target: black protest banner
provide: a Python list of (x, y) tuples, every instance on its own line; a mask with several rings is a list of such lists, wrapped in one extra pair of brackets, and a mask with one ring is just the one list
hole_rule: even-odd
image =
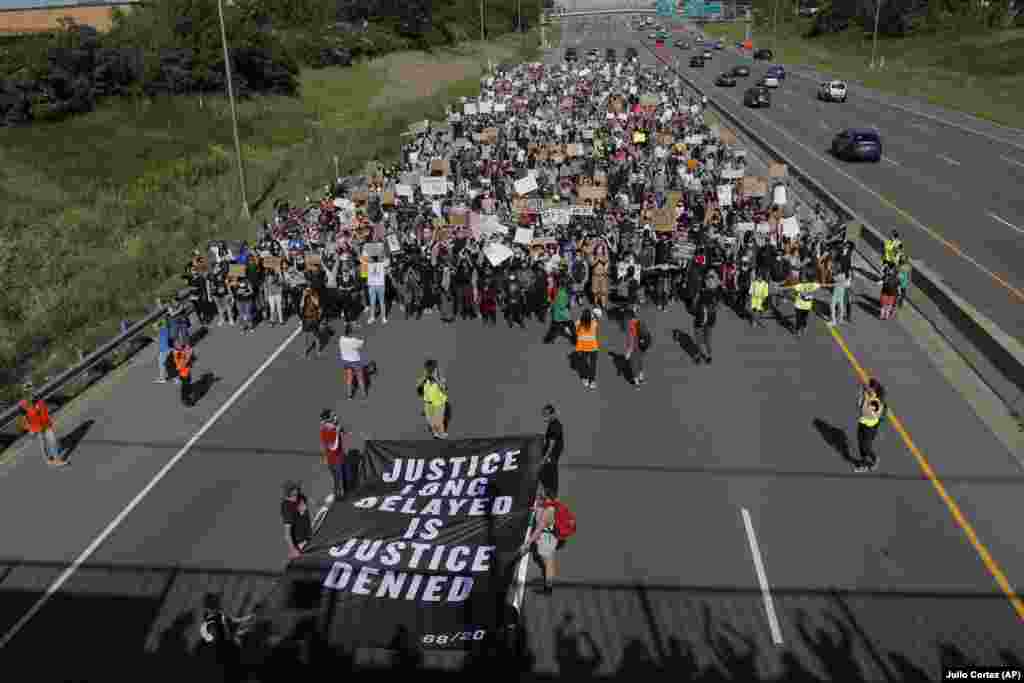
[(506, 621), (519, 558), (517, 551), (525, 539), (542, 455), (543, 438), (539, 436), (444, 441), (368, 441), (360, 465), (360, 488), (330, 509), (302, 556), (288, 571), (309, 581), (315, 573), (319, 582), (319, 603), (307, 607), (319, 610), (322, 631), (331, 643), (347, 647), (390, 648), (396, 636), (427, 649), (465, 649), (495, 633)]

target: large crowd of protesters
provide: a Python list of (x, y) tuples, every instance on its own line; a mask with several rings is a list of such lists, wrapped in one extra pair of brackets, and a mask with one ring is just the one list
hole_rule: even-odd
[[(495, 68), (481, 79), (481, 94), (449, 109), (447, 121), (414, 125), (406, 134), (399, 164), (370, 163), (363, 176), (343, 178), (301, 207), (277, 201), (273, 216), (252, 242), (211, 244), (209, 254), (197, 249), (188, 268), (189, 294), (201, 324), (231, 325), (248, 334), (258, 324), (280, 325), (297, 316), (307, 333), (306, 355), (320, 352), (320, 331), (327, 320), (343, 320), (346, 340), (359, 324), (385, 324), (397, 312), (407, 318), (432, 318), (451, 324), (460, 319), (521, 328), (532, 318), (549, 325), (546, 342), (564, 334), (576, 347), (583, 386), (596, 388), (597, 322), (607, 313), (626, 317), (634, 384), (643, 384), (643, 356), (651, 338), (639, 312), (648, 305), (663, 311), (680, 302), (693, 317), (696, 362), (712, 363), (712, 330), (723, 305), (754, 326), (773, 318), (797, 335), (805, 334), (819, 288), (831, 293), (819, 306), (829, 325), (851, 322), (858, 270), (853, 267), (853, 243), (816, 208), (811, 216), (799, 214), (782, 169), (772, 165), (761, 178), (750, 174), (745, 153), (731, 133), (705, 121), (704, 100), (687, 92), (672, 71), (630, 62), (555, 65), (529, 64)], [(879, 317), (890, 318), (906, 293), (910, 268), (897, 233), (887, 241), (880, 295)], [(167, 335), (167, 359), (188, 323), (181, 322)]]

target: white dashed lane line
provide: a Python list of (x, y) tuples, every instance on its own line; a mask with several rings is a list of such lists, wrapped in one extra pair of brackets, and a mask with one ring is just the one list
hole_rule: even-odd
[(1008, 227), (1024, 235), (1024, 229), (1017, 226), (991, 212), (988, 212), (988, 216)]
[(944, 155), (940, 154), (939, 153), (938, 157), (943, 160), (952, 165), (959, 166), (962, 164), (956, 160)]
[(1008, 163), (1024, 168), (1024, 162), (1019, 161), (1005, 156), (1001, 156), (1001, 158)]

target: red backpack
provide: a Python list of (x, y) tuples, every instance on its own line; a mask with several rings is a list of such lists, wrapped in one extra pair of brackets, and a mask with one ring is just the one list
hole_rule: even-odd
[(546, 505), (555, 509), (554, 530), (555, 536), (562, 541), (566, 540), (576, 533), (577, 524), (575, 515), (565, 504), (558, 500), (552, 500)]

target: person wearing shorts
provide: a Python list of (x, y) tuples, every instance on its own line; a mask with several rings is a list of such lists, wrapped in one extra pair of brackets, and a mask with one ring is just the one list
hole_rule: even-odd
[(535, 529), (520, 549), (521, 553), (525, 553), (534, 547), (541, 559), (544, 571), (544, 586), (541, 592), (546, 595), (552, 593), (552, 584), (557, 569), (555, 557), (558, 545), (558, 539), (555, 533), (555, 515), (554, 498), (549, 495), (547, 491), (543, 491), (538, 497), (534, 509)]
[(339, 353), (343, 368), (346, 387), (346, 393), (348, 400), (353, 400), (361, 384), (363, 391), (364, 397), (368, 397), (368, 363), (363, 355), (364, 340), (352, 336), (353, 327), (351, 323), (346, 323), (343, 335), (339, 339)]

